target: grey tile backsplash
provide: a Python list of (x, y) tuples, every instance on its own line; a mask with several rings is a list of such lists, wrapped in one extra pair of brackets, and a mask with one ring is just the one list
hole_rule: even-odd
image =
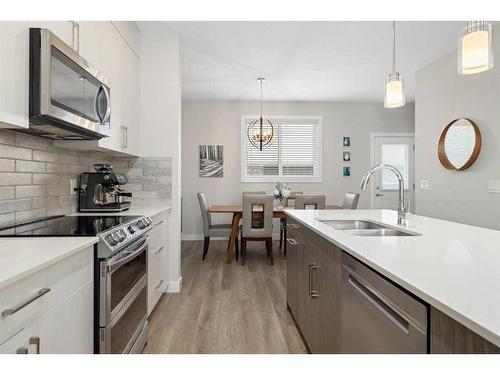
[(93, 164), (100, 163), (111, 163), (116, 171), (129, 175), (129, 183), (126, 188), (133, 193), (132, 206), (151, 205), (170, 202), (171, 196), (171, 158), (129, 158), (115, 157), (103, 152), (69, 150), (53, 147), (53, 141), (5, 130), (0, 130), (0, 225), (15, 221), (21, 221), (49, 215), (76, 213), (77, 209), (77, 195), (70, 195), (70, 180), (75, 178), (79, 182), (80, 172), (94, 171)]

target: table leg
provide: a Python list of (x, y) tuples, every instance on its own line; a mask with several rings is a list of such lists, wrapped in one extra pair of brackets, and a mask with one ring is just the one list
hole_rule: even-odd
[(239, 230), (239, 224), (242, 214), (240, 213), (234, 213), (233, 215), (232, 226), (232, 230), (230, 239), (228, 243), (226, 259), (226, 263), (231, 263), (234, 257), (235, 244), (236, 242)]

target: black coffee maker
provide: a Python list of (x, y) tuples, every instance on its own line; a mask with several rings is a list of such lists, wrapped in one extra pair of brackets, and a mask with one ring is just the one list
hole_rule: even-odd
[(129, 182), (126, 174), (114, 173), (112, 165), (104, 164), (94, 164), (96, 172), (88, 173), (82, 173), (80, 180), (79, 197), (79, 205), (78, 210), (81, 212), (120, 212), (128, 209), (131, 203), (126, 199), (132, 197), (132, 193), (124, 191), (122, 187)]

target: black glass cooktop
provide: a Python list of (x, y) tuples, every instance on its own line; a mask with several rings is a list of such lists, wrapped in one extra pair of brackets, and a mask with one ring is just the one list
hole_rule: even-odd
[(0, 237), (46, 237), (69, 236), (94, 236), (115, 226), (131, 221), (141, 216), (112, 216), (53, 216), (40, 219), (33, 221), (21, 223), (14, 223), (10, 225), (0, 227)]

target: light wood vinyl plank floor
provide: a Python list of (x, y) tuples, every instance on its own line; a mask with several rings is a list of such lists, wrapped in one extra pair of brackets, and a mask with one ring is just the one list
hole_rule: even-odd
[(183, 285), (180, 293), (165, 295), (151, 316), (149, 338), (143, 353), (307, 353), (286, 306), (286, 259), (278, 250), (278, 242), (273, 243), (275, 259), (274, 267), (269, 265), (265, 252), (264, 242), (249, 242), (247, 249), (247, 261), (245, 266), (235, 262), (228, 264), (224, 263), (227, 241), (212, 241), (205, 262), (201, 261), (203, 241), (183, 241), (182, 246), (182, 267)]

